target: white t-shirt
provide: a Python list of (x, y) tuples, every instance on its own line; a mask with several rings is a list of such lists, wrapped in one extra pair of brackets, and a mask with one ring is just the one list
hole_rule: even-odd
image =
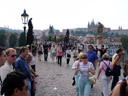
[(7, 60), (4, 65), (0, 68), (0, 74), (2, 82), (3, 82), (5, 78), (7, 75), (8, 74), (14, 71), (12, 64), (8, 64)]
[(52, 54), (53, 53), (57, 52), (55, 50), (57, 49), (53, 48), (51, 50)]
[(79, 66), (80, 78), (78, 79), (83, 80), (88, 80), (89, 76), (88, 77), (89, 73), (88, 68), (90, 67), (91, 70), (94, 70), (93, 64), (90, 62), (87, 63), (89, 64), (83, 65), (83, 62), (81, 62)]
[(34, 57), (30, 51), (29, 53), (32, 57), (32, 59), (30, 63), (28, 64), (32, 65), (36, 65), (36, 61)]
[[(71, 50), (66, 50), (66, 58), (69, 59), (70, 59), (71, 55)], [(70, 57), (67, 57), (67, 54), (70, 54)]]
[[(78, 60), (74, 62), (72, 68), (74, 71), (76, 69), (77, 65), (79, 62), (79, 60)], [(80, 75), (80, 73), (79, 71), (77, 75)]]
[(74, 70), (75, 70), (79, 61), (80, 60), (78, 60), (74, 62), (72, 68)]

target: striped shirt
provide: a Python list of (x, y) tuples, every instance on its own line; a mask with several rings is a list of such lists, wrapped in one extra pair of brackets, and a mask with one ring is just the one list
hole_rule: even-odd
[(88, 77), (89, 72), (88, 70), (89, 66), (91, 70), (94, 70), (94, 67), (92, 63), (90, 62), (87, 63), (89, 64), (83, 65), (83, 62), (81, 62), (79, 66), (80, 78), (78, 79), (84, 80), (88, 80), (89, 75)]

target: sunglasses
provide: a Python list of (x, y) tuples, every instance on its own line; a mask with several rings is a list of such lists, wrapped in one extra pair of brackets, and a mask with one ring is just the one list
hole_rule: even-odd
[(17, 57), (17, 55), (11, 55), (11, 57)]
[(88, 59), (85, 57), (81, 58), (84, 59)]

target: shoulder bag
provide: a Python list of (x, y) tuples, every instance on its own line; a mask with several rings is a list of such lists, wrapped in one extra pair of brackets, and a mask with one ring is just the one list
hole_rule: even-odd
[[(89, 80), (91, 85), (95, 84), (96, 82), (96, 76), (94, 75), (90, 72), (89, 73)], [(89, 69), (90, 67), (91, 63), (90, 65), (89, 63)]]

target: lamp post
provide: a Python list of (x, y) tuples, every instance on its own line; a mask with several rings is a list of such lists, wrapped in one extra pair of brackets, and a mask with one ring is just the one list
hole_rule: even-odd
[(28, 23), (28, 19), (29, 15), (27, 14), (25, 8), (23, 14), (21, 14), (22, 23), (24, 24), (24, 28), (23, 26), (24, 30), (24, 40), (26, 46), (26, 24)]

